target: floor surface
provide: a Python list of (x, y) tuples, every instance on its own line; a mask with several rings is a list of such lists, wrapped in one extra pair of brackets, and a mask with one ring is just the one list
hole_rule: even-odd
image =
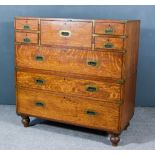
[(118, 147), (112, 147), (109, 141), (108, 135), (102, 132), (91, 130), (89, 129), (66, 125), (58, 123), (54, 123), (49, 121), (40, 120), (40, 119), (31, 118), (31, 127), (27, 128), (24, 128), (21, 123), (21, 117), (17, 116), (15, 110), (15, 105), (0, 105), (0, 149), (3, 150), (12, 149), (19, 150), (17, 149), (23, 150), (27, 149), (32, 150), (41, 150), (39, 149), (47, 150), (51, 150), (55, 149), (60, 150), (65, 149), (74, 150), (76, 149), (81, 150), (90, 149), (95, 150), (102, 149), (100, 150), (113, 149), (144, 149), (148, 150), (149, 149), (155, 149), (155, 108), (136, 108), (134, 117), (133, 118), (127, 131), (124, 131), (121, 136), (121, 140)]

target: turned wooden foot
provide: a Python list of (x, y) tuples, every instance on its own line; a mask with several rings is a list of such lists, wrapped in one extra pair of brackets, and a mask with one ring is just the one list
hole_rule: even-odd
[(22, 123), (24, 126), (25, 127), (29, 127), (30, 120), (28, 116), (21, 116), (22, 118)]
[(112, 146), (117, 146), (120, 140), (119, 134), (111, 134), (110, 140), (112, 144)]
[(124, 130), (127, 130), (130, 124), (129, 122), (125, 127)]

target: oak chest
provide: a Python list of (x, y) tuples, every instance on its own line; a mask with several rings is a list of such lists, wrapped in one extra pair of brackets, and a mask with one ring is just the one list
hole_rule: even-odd
[(106, 131), (111, 134), (110, 139), (113, 145), (117, 145), (120, 139), (119, 135), (129, 124), (134, 112), (135, 93), (136, 81), (139, 34), (140, 21), (136, 20), (101, 20), (67, 19), (45, 18), (15, 17), (15, 53), (16, 87), (17, 109), (17, 113), (22, 116), (22, 122), (26, 128), (29, 126), (30, 121), (29, 117), (32, 116), (65, 123)]

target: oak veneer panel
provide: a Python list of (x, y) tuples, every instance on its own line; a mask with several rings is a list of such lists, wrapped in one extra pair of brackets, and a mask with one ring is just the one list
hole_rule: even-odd
[(18, 30), (28, 30), (37, 31), (39, 27), (39, 20), (35, 19), (37, 20), (33, 19), (17, 19), (15, 23), (15, 28)]
[[(44, 45), (48, 45), (67, 46), (84, 47), (91, 48), (92, 34), (92, 22), (79, 22), (57, 21), (47, 21), (41, 20), (41, 44)], [(70, 36), (66, 37), (61, 36), (61, 32), (66, 32), (66, 31), (70, 33)]]
[[(16, 42), (19, 43), (34, 44), (38, 44), (38, 34), (36, 33), (32, 33), (20, 32), (16, 32), (15, 36), (16, 34)], [(27, 39), (26, 40), (26, 41), (23, 40)]]
[[(92, 128), (101, 129), (106, 129), (118, 132), (119, 109), (120, 108), (118, 104), (102, 102), (98, 102), (91, 100), (83, 99), (75, 97), (70, 97), (58, 95), (41, 91), (34, 91), (25, 89), (17, 88), (18, 93), (17, 98), (18, 103), (18, 107), (17, 111), (22, 114), (28, 114), (34, 116), (40, 116), (40, 117), (69, 122), (75, 124)], [(96, 115), (91, 115), (87, 113), (88, 109), (90, 112), (90, 110), (96, 112)], [(39, 103), (37, 102), (45, 104), (42, 106), (37, 106), (36, 103)], [(113, 112), (109, 112), (112, 110), (113, 108)]]
[(95, 25), (95, 33), (100, 34), (104, 34), (119, 35), (124, 35), (124, 32), (125, 24), (121, 23), (116, 23), (108, 22), (110, 23), (106, 22), (108, 23), (104, 22), (103, 23), (99, 22), (96, 22)]
[[(37, 69), (51, 70), (56, 71), (71, 73), (81, 74), (93, 76), (107, 77), (112, 78), (110, 77), (117, 78), (121, 78), (122, 57), (122, 53), (114, 53), (108, 52), (90, 51), (74, 49), (67, 49), (69, 50), (57, 48), (43, 47), (31, 46), (21, 45), (17, 45), (16, 48), (16, 63), (18, 67), (32, 68)], [(96, 67), (87, 64), (88, 61), (96, 61), (97, 63)], [(45, 59), (42, 61), (36, 61), (35, 57), (37, 56), (41, 56)]]
[(126, 33), (128, 36), (128, 38), (126, 40), (126, 47), (127, 51), (128, 51), (124, 57), (124, 65), (122, 69), (123, 69), (123, 78), (126, 79), (126, 82), (124, 86), (124, 103), (122, 106), (121, 113), (122, 111), (121, 120), (121, 129), (123, 129), (128, 123), (131, 119), (134, 113), (135, 104), (136, 88), (137, 67), (138, 57), (139, 40), (140, 30), (140, 21), (138, 22), (133, 22), (127, 23), (126, 28)]
[[(51, 75), (45, 74), (34, 73), (26, 72), (17, 72), (17, 85), (22, 87), (39, 89), (57, 92), (72, 94), (77, 95), (94, 98), (101, 99), (107, 101), (120, 101), (121, 99), (121, 85), (113, 83), (103, 82), (94, 81), (90, 80), (85, 80), (73, 78), (58, 76)], [(38, 80), (42, 82), (44, 83), (38, 83), (37, 84)], [(93, 90), (92, 92), (92, 88), (95, 89), (93, 88), (97, 89), (95, 91)]]
[(95, 37), (95, 48), (104, 49), (110, 49), (121, 50), (125, 49), (123, 48), (124, 46), (124, 39), (122, 38), (115, 38), (109, 37), (111, 38), (107, 37)]
[[(63, 120), (73, 121), (77, 120), (76, 116), (77, 116), (76, 100), (75, 102), (71, 102), (63, 97), (64, 96), (58, 96), (56, 95), (43, 92), (33, 91), (21, 89), (18, 89), (17, 99), (18, 103), (18, 112), (31, 115), (39, 116), (56, 119)], [(35, 105), (38, 103), (42, 103), (43, 105), (44, 106), (39, 106)]]
[(128, 37), (126, 39), (124, 43), (125, 47), (128, 52), (127, 51), (125, 55), (124, 56), (124, 64), (122, 68), (122, 75), (124, 79), (129, 78), (134, 74), (137, 72), (138, 53), (139, 43), (140, 26), (140, 22), (134, 22), (136, 23), (131, 22), (129, 23), (127, 23), (126, 28), (126, 32), (125, 32)]

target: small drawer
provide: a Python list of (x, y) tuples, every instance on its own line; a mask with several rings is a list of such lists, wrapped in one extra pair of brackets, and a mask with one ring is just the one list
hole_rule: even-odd
[(116, 102), (121, 100), (121, 89), (122, 89), (121, 85), (113, 83), (104, 82), (89, 80), (79, 79), (67, 77), (53, 75), (36, 73), (26, 72), (22, 72), (18, 71), (17, 74), (17, 85), (22, 87), (29, 88), (39, 89), (49, 91), (64, 93), (69, 94), (79, 95), (79, 96), (95, 98), (104, 100), (109, 101), (116, 101)]
[(95, 37), (95, 48), (98, 49), (110, 49), (123, 50), (124, 46), (124, 39), (122, 38), (114, 38), (100, 37)]
[(68, 46), (84, 48), (91, 48), (92, 34), (92, 22), (87, 22), (79, 21), (81, 22), (76, 21), (72, 22), (73, 21), (47, 21), (41, 20), (41, 44), (43, 45), (62, 46)]
[(124, 24), (118, 23), (96, 23), (95, 26), (95, 33), (98, 34), (113, 35), (124, 35)]
[(56, 95), (42, 91), (35, 91), (17, 88), (17, 109), (18, 113), (29, 114), (29, 115), (42, 117), (59, 120), (65, 120), (69, 122), (74, 122), (77, 118), (76, 119), (77, 114), (76, 107), (77, 106), (76, 102), (72, 102), (67, 98), (63, 96), (57, 95)]
[(15, 22), (15, 28), (18, 30), (33, 31), (37, 31), (39, 26), (38, 25), (39, 22), (37, 22), (39, 21), (34, 19), (34, 20), (27, 19), (29, 20), (23, 19), (16, 19)]
[(104, 102), (97, 102), (90, 100), (85, 100), (85, 102), (78, 102), (81, 104), (78, 104), (77, 112), (78, 118), (78, 122), (83, 125), (91, 127), (103, 129), (105, 128), (111, 130), (118, 130), (119, 118), (119, 105), (115, 104), (116, 103)]
[(18, 43), (33, 44), (37, 44), (38, 42), (38, 34), (36, 33), (30, 33), (20, 32), (16, 32), (16, 42)]

